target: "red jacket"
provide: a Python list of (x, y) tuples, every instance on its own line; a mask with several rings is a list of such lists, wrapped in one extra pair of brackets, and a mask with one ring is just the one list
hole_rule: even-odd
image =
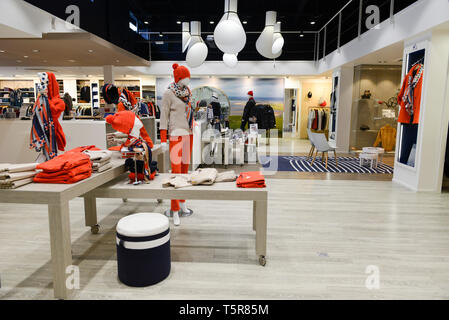
[[(398, 102), (401, 106), (399, 114), (398, 122), (400, 123), (411, 124), (411, 117), (409, 113), (406, 109), (406, 102), (404, 99), (404, 94), (412, 81), (417, 72), (419, 72), (419, 67), (423, 67), (421, 64), (417, 64), (411, 69), (405, 78), (400, 92), (398, 96)], [(422, 95), (422, 90), (423, 80), (424, 74), (423, 74), (417, 84), (414, 90), (413, 95), (413, 109), (414, 111), (413, 124), (419, 124), (420, 114), (421, 99)]]
[(48, 72), (49, 83), (48, 86), (48, 98), (55, 128), (56, 139), (58, 150), (64, 151), (66, 146), (66, 139), (61, 125), (59, 121), (59, 118), (65, 109), (65, 105), (64, 101), (60, 97), (59, 86), (53, 73)]

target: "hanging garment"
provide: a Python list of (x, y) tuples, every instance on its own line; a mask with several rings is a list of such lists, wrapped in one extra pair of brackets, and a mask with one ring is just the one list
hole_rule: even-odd
[(423, 78), (424, 66), (421, 64), (417, 64), (411, 69), (404, 79), (402, 87), (400, 92), (398, 96), (398, 102), (401, 108), (400, 109), (398, 121), (399, 123), (410, 124), (419, 124), (420, 112)]
[(254, 99), (254, 98), (251, 97), (246, 104), (244, 110), (243, 114), (242, 119), (241, 127), (240, 127), (242, 131), (245, 131), (246, 124), (250, 122), (250, 119), (254, 119), (256, 116), (256, 103)]
[(65, 106), (64, 115), (68, 116), (70, 115), (73, 108), (73, 100), (69, 93), (65, 93), (63, 99)]
[(383, 148), (384, 148), (386, 152), (394, 151), (395, 150), (396, 142), (397, 129), (389, 125), (386, 125), (380, 129), (376, 140), (373, 146), (377, 147), (381, 144)]
[(137, 113), (138, 105), (137, 99), (135, 97), (133, 93), (128, 90), (128, 89), (124, 88), (121, 92), (119, 99), (119, 102), (117, 106), (117, 110), (118, 112), (123, 111), (132, 111), (136, 113)]
[(91, 99), (91, 96), (90, 91), (91, 91), (89, 86), (85, 86), (80, 89), (80, 100), (85, 101), (85, 103), (90, 103)]

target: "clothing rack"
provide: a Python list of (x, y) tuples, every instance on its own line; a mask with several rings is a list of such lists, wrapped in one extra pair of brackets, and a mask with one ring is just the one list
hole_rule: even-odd
[[(308, 129), (309, 129), (316, 133), (328, 133), (329, 131), (330, 107), (328, 106), (324, 107), (318, 106), (311, 106), (313, 107), (308, 107)], [(319, 112), (324, 112), (325, 114), (325, 119), (321, 118), (315, 119), (316, 113), (313, 113), (313, 118), (311, 118), (312, 116), (312, 111), (316, 111), (315, 110)], [(322, 123), (323, 119), (326, 122)]]

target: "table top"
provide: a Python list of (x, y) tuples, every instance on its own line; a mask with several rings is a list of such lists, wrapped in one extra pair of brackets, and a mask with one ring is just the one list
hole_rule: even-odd
[(92, 191), (93, 196), (100, 198), (103, 197), (107, 198), (154, 199), (173, 199), (204, 200), (208, 199), (215, 200), (267, 200), (268, 193), (267, 188), (256, 188), (250, 189), (242, 188), (238, 188), (235, 182), (216, 183), (212, 185), (206, 185), (192, 186), (183, 188), (175, 189), (171, 187), (166, 188), (161, 185), (173, 174), (161, 174), (148, 184), (143, 184), (135, 186), (129, 183), (128, 179), (120, 178), (110, 182), (97, 189)]
[(378, 159), (378, 154), (376, 153), (360, 153), (359, 156), (359, 158), (364, 159), (374, 160)]

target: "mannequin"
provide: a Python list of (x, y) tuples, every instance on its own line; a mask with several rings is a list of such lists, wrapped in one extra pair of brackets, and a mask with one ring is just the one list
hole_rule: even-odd
[(212, 127), (216, 130), (221, 131), (221, 105), (217, 96), (216, 93), (213, 93), (210, 104), (212, 109), (213, 116), (211, 122)]
[(244, 109), (243, 116), (242, 115), (241, 131), (245, 131), (246, 124), (251, 125), (249, 124), (257, 123), (257, 119), (255, 115), (256, 113), (256, 103), (254, 99), (254, 96), (253, 91), (249, 91), (248, 94), (248, 101)]
[[(188, 174), (193, 143), (193, 109), (191, 103), (191, 92), (189, 88), (190, 80), (190, 71), (185, 67), (174, 63), (173, 67), (174, 81), (165, 92), (162, 99), (161, 121), (160, 122), (161, 143), (164, 150), (167, 150), (167, 137), (169, 142), (171, 167), (174, 174)], [(166, 211), (166, 216), (173, 216), (174, 226), (180, 226), (180, 216), (190, 216), (194, 212), (187, 208), (184, 200), (171, 200), (171, 209)]]

